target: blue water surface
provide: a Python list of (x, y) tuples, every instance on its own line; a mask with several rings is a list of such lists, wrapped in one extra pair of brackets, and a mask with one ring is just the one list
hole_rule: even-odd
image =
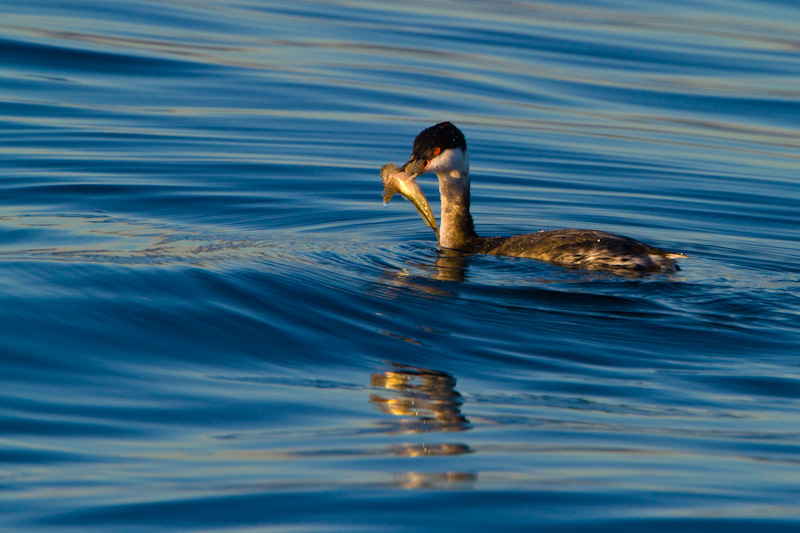
[[(800, 5), (777, 0), (506, 2), (180, 0), (59, 3), (31, 0), (0, 5), (0, 529), (12, 531), (583, 531), (798, 531), (800, 518)], [(437, 250), (434, 235), (399, 196), (383, 208), (379, 166), (405, 160), (418, 131), (444, 119), (456, 123), (466, 134), (472, 162), (473, 213), (479, 233), (501, 235), (567, 227), (604, 229), (687, 254), (679, 273), (632, 277), (567, 269), (527, 259), (459, 255)], [(438, 213), (435, 177), (419, 179)]]

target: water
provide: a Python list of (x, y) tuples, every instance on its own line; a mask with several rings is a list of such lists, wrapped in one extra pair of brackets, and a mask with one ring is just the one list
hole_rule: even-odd
[[(800, 8), (788, 1), (405, 2), (89, 1), (70, 3), (6, 2), (0, 24), (0, 377), (0, 528), (16, 531), (442, 531), (564, 531), (795, 531), (800, 525), (800, 246)], [(437, 253), (432, 233), (401, 198), (382, 208), (379, 166), (406, 160), (416, 132), (443, 119), (455, 122), (467, 135), (473, 166), (473, 215), (484, 236), (577, 226), (614, 231), (689, 255), (678, 274), (633, 278), (568, 270), (530, 260)], [(432, 201), (437, 193), (431, 177), (420, 179)]]

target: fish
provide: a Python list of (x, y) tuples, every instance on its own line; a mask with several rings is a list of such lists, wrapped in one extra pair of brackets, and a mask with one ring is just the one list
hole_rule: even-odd
[(384, 206), (388, 205), (390, 200), (394, 195), (399, 193), (414, 205), (421, 217), (429, 227), (433, 230), (436, 235), (438, 243), (439, 233), (437, 223), (430, 206), (420, 187), (415, 180), (416, 174), (410, 174), (397, 167), (394, 163), (389, 163), (381, 167), (380, 173), (384, 187), (383, 198)]

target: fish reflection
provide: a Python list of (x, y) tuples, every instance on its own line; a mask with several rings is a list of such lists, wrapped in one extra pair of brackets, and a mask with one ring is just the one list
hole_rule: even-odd
[[(398, 424), (396, 432), (417, 433), (436, 431), (463, 431), (471, 428), (469, 421), (461, 412), (462, 396), (455, 390), (456, 380), (448, 373), (424, 368), (392, 363), (393, 369), (379, 374), (372, 374), (371, 386), (386, 389), (396, 394), (388, 397), (378, 394), (372, 394), (369, 400), (383, 412), (407, 418)], [(458, 453), (459, 448), (454, 447), (449, 454)]]

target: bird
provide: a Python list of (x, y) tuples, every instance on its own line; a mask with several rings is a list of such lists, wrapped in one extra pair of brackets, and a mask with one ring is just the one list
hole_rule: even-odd
[[(604, 271), (651, 272), (674, 272), (680, 270), (676, 260), (687, 256), (680, 253), (669, 252), (624, 236), (599, 230), (573, 229), (558, 229), (511, 236), (480, 237), (476, 232), (470, 209), (470, 177), (469, 156), (465, 136), (456, 126), (449, 122), (443, 122), (422, 130), (414, 140), (412, 154), (408, 161), (399, 168), (390, 163), (380, 170), (390, 196), (397, 188), (389, 190), (387, 176), (397, 177), (396, 182), (404, 184), (401, 192), (416, 205), (423, 218), (437, 233), (439, 247), (463, 252), (536, 259), (565, 267)], [(441, 204), (440, 224), (438, 229), (425, 199), (414, 180), (425, 173), (435, 173), (438, 179)], [(427, 206), (427, 215), (422, 205)], [(383, 202), (388, 202), (386, 194)]]

